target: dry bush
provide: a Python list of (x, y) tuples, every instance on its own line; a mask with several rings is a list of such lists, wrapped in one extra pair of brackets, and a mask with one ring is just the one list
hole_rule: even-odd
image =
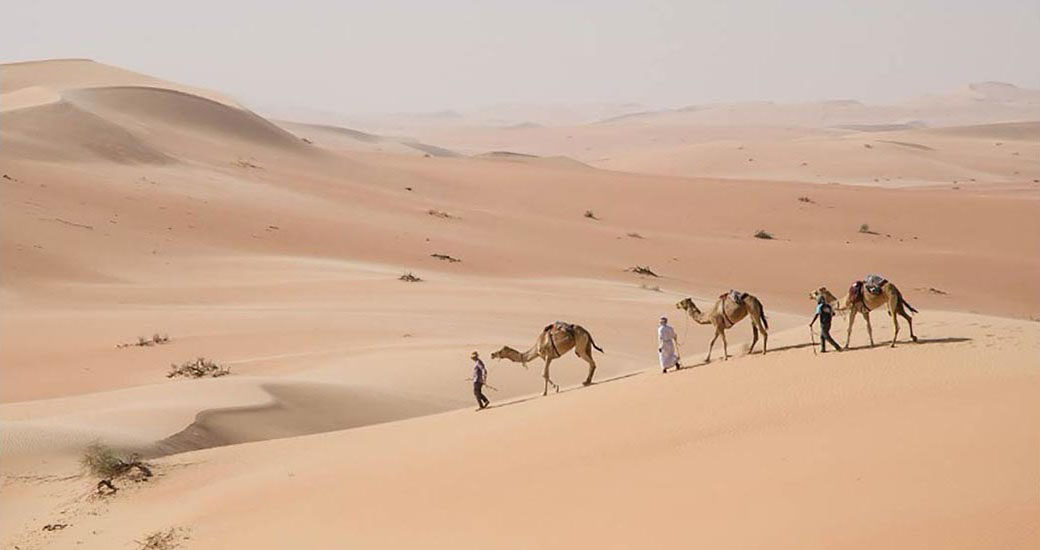
[(447, 212), (442, 211), (434, 209), (430, 209), (427, 211), (428, 215), (444, 219), (455, 219), (457, 217)]
[(141, 460), (139, 455), (135, 454), (124, 455), (118, 453), (111, 448), (99, 443), (94, 443), (86, 448), (80, 460), (83, 467), (91, 474), (109, 482), (108, 487), (113, 488), (110, 481), (123, 476), (136, 469), (145, 479), (153, 476), (150, 466)]
[(187, 361), (180, 365), (172, 364), (170, 371), (167, 375), (168, 378), (178, 377), (178, 376), (190, 378), (217, 377), (224, 376), (230, 374), (230, 369), (219, 365), (202, 357), (196, 359)]
[(769, 240), (774, 239), (774, 235), (771, 233), (760, 229), (755, 232), (754, 237), (760, 239)]
[(597, 220), (599, 219), (596, 215), (592, 210), (586, 210), (584, 213), (584, 217), (590, 219)]
[(462, 261), (457, 258), (451, 257), (453, 256), (442, 254), (436, 253), (431, 255), (431, 257), (451, 263), (457, 263)]
[(644, 239), (644, 237), (640, 234), (636, 232), (630, 232), (625, 235), (631, 238), (640, 239)]
[(136, 541), (140, 550), (171, 550), (178, 547), (180, 542), (185, 536), (181, 529), (175, 528), (157, 531), (149, 535), (143, 541)]
[(868, 223), (864, 223), (860, 225), (859, 230), (860, 233), (867, 234), (877, 235), (878, 233), (877, 232), (872, 230)]
[(807, 196), (802, 196), (798, 198), (799, 203), (800, 202), (807, 203), (811, 203), (815, 202), (809, 197)]
[(627, 271), (646, 276), (659, 277), (649, 266), (640, 266), (638, 265), (627, 269)]
[(420, 282), (423, 280), (417, 276), (412, 274), (411, 272), (407, 272), (399, 277), (399, 280), (406, 282)]
[(168, 335), (164, 334), (155, 333), (149, 338), (138, 335), (136, 343), (127, 343), (117, 344), (116, 348), (124, 348), (133, 346), (142, 347), (150, 347), (156, 345), (160, 345), (169, 343), (170, 339)]
[(645, 284), (641, 284), (640, 287), (641, 288), (645, 290), (656, 292), (662, 292), (660, 286), (654, 285), (653, 286)]

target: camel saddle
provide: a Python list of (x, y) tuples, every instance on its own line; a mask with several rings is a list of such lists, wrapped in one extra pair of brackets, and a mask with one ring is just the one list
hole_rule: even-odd
[(719, 298), (723, 300), (728, 299), (738, 304), (743, 304), (744, 299), (748, 296), (748, 293), (735, 290), (731, 290), (719, 296)]
[(548, 332), (553, 331), (566, 333), (569, 336), (573, 338), (575, 336), (574, 325), (566, 322), (557, 321), (553, 323), (546, 326), (542, 331)]
[(875, 295), (879, 295), (884, 285), (887, 281), (883, 276), (872, 274), (865, 277), (863, 282), (867, 291)]

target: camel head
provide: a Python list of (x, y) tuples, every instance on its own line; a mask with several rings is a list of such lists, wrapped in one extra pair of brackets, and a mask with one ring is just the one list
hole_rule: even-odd
[(827, 303), (833, 305), (831, 306), (836, 306), (838, 302), (838, 298), (825, 287), (821, 287), (809, 293), (810, 298), (815, 301), (819, 301), (818, 300), (821, 295)]
[(700, 313), (699, 309), (696, 305), (691, 298), (686, 298), (676, 304), (676, 308), (683, 310), (692, 315), (696, 313)]
[(492, 359), (506, 359), (515, 362), (521, 362), (525, 369), (528, 365), (523, 360), (522, 354), (513, 348), (504, 345), (502, 348), (490, 354)]

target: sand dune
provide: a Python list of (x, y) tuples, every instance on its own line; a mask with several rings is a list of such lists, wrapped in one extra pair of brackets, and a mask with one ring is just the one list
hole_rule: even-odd
[(338, 126), (279, 121), (279, 125), (303, 139), (306, 139), (320, 147), (345, 152), (371, 152), (418, 155), (427, 155), (439, 157), (450, 157), (459, 156), (454, 151), (419, 142), (409, 138), (397, 138), (377, 135)]
[[(0, 513), (4, 548), (119, 548), (158, 529), (185, 527), (192, 547), (533, 547), (696, 545), (734, 547), (1030, 547), (1037, 543), (1037, 368), (1040, 274), (1035, 122), (932, 128), (855, 113), (871, 107), (849, 102), (754, 110), (871, 127), (673, 124), (658, 119), (724, 116), (698, 111), (633, 116), (603, 124), (450, 127), (448, 112), (408, 140), (325, 125), (271, 122), (216, 94), (81, 60), (3, 65), (0, 123), (0, 340)], [(905, 325), (898, 346), (815, 357), (807, 346), (808, 291), (822, 284), (839, 291), (871, 271), (887, 275), (920, 311), (914, 325), (922, 343), (910, 344)], [(771, 323), (770, 353), (659, 376), (653, 332), (659, 315), (671, 315), (691, 366), (705, 353), (711, 330), (683, 319), (673, 304), (688, 295), (705, 306), (730, 287), (752, 292), (764, 302)], [(581, 323), (602, 347), (594, 387), (580, 388), (587, 366), (572, 354), (553, 362), (552, 376), (565, 391), (541, 399), (541, 366), (489, 361), (495, 408), (472, 413), (468, 353), (531, 345), (542, 326), (556, 320)], [(160, 475), (101, 501), (75, 463), (93, 441), (151, 457)], [(230, 377), (197, 380), (167, 380), (168, 365), (202, 356), (231, 367)], [(984, 85), (963, 96), (998, 104), (985, 123), (1032, 100), (1028, 93)], [(960, 96), (938, 102), (959, 121), (982, 113)], [(741, 356), (751, 330), (744, 324), (729, 332), (730, 353)], [(119, 346), (155, 332), (171, 336), (162, 346)], [(879, 344), (892, 336), (883, 310), (872, 317)], [(648, 264), (660, 277), (641, 277), (628, 270)], [(646, 109), (630, 107), (595, 111), (612, 116)], [(861, 325), (853, 344), (867, 342)]]
[(889, 186), (917, 186), (963, 184), (971, 182), (1007, 183), (1028, 186), (1040, 177), (1040, 165), (1036, 161), (1040, 153), (1040, 123), (1028, 122), (934, 129), (856, 132), (838, 137), (810, 137), (772, 140), (756, 139), (715, 141), (678, 147), (653, 149), (620, 156), (598, 163), (601, 167), (631, 171), (672, 175), (791, 180), (824, 183), (836, 182)]
[[(463, 411), (356, 430), (192, 453), (159, 462), (163, 477), (106, 505), (104, 513), (91, 516), (92, 504), (47, 508), (80, 491), (86, 481), (71, 479), (21, 487), (23, 501), (39, 506), (39, 521), (69, 521), (73, 526), (56, 534), (23, 533), (8, 540), (58, 546), (110, 547), (168, 526), (189, 526), (193, 546), (277, 548), (290, 544), (318, 547), (334, 544), (452, 547), (567, 547), (593, 545), (615, 548), (664, 544), (758, 547), (840, 546), (853, 548), (942, 546), (947, 548), (1030, 547), (1040, 538), (1033, 519), (1040, 508), (1034, 489), (1038, 478), (1037, 372), (1030, 359), (1040, 348), (1035, 323), (931, 311), (932, 322), (921, 345), (814, 358), (804, 346), (665, 376), (645, 374), (543, 399), (516, 401), (477, 415)], [(798, 342), (795, 333), (777, 338)]]

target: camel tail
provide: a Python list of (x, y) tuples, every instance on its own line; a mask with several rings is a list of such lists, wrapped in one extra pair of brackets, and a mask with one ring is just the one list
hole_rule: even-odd
[(762, 301), (755, 299), (758, 303), (760, 316), (760, 320), (763, 326), (767, 329), (769, 329), (768, 321), (765, 312), (764, 307), (761, 302)]
[(901, 304), (914, 313), (920, 313), (915, 308), (900, 295), (900, 300)]
[(601, 353), (605, 353), (605, 351), (597, 345), (591, 335), (590, 333), (589, 335), (589, 340), (592, 347), (599, 351)]

